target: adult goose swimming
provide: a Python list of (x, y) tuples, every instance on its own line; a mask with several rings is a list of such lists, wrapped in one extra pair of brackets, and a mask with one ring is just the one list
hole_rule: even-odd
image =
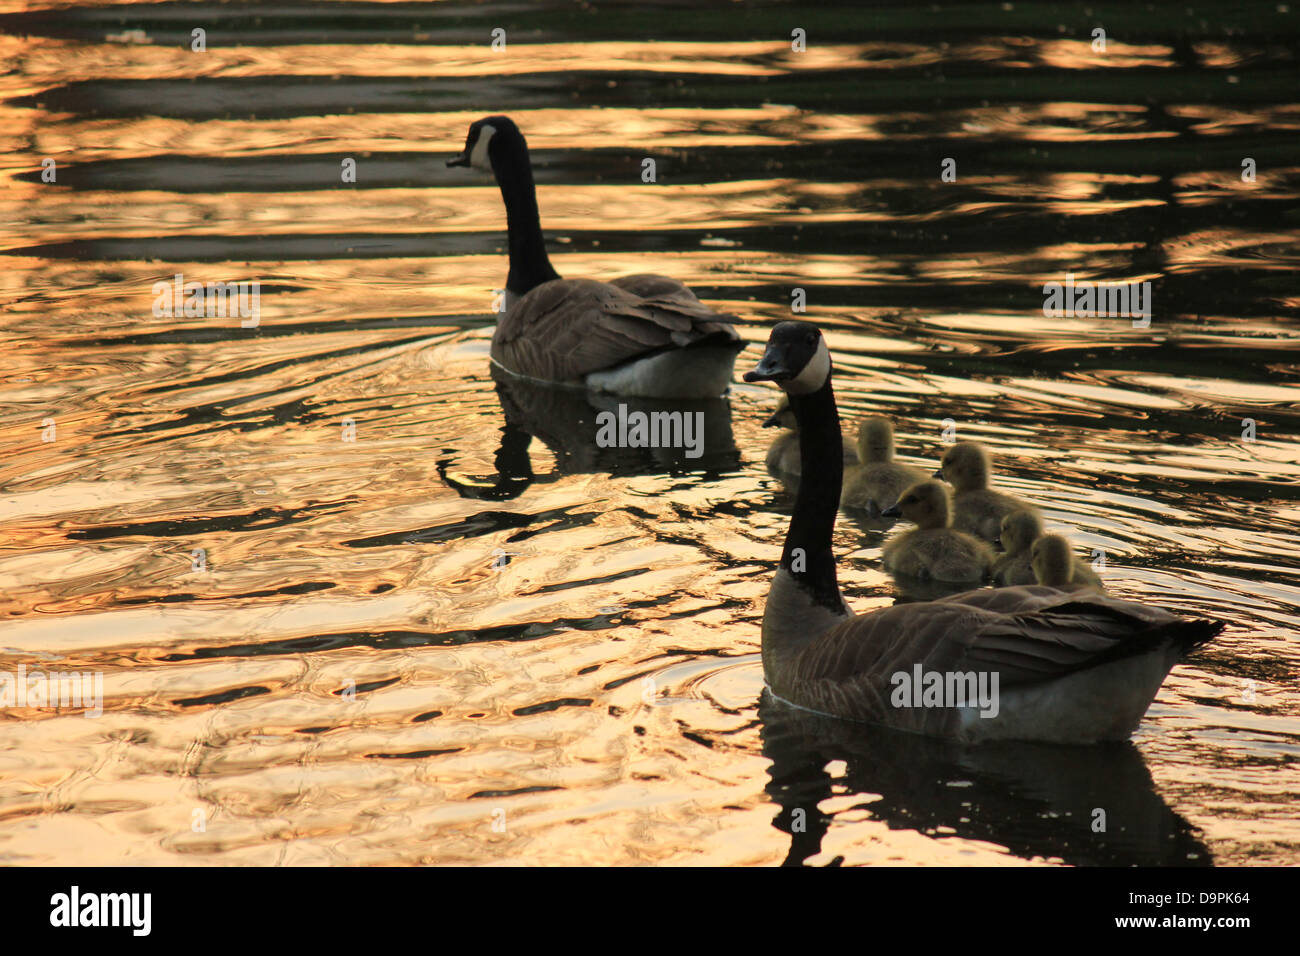
[[(818, 327), (800, 321), (777, 324), (758, 367), (744, 375), (745, 381), (775, 381), (786, 393), (799, 424), (803, 473), (781, 559), (768, 594), (762, 629), (762, 663), (770, 693), (786, 702), (819, 713), (968, 742), (1011, 739), (1081, 744), (1125, 739), (1134, 731), (1173, 664), (1222, 630), (1222, 622), (1183, 619), (1161, 609), (1109, 597), (1085, 588), (1037, 585), (968, 591), (935, 601), (897, 605), (857, 617), (849, 611), (838, 588), (832, 539), (842, 478), (840, 423), (833, 392), (831, 357)], [(992, 688), (993, 708), (973, 703), (974, 683)], [(914, 677), (925, 678), (926, 692), (903, 696), (899, 690)], [(931, 705), (932, 680), (924, 675), (938, 675), (940, 707)]]
[(571, 384), (631, 397), (710, 398), (724, 394), (732, 381), (735, 357), (744, 344), (730, 324), (735, 318), (709, 310), (682, 282), (665, 276), (642, 274), (601, 282), (589, 279), (564, 279), (552, 268), (545, 250), (529, 154), (524, 136), (507, 116), (489, 116), (470, 125), (463, 153), (447, 161), (447, 166), (469, 166), (494, 173), (506, 207), (509, 256), (505, 311), (499, 318), (489, 353), (497, 364), (514, 374), (545, 382)]

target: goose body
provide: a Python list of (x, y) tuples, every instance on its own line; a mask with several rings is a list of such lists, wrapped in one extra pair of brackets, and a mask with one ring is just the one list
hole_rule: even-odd
[(953, 486), (954, 528), (977, 536), (988, 542), (996, 542), (999, 536), (1003, 518), (1014, 512), (1024, 510), (1037, 515), (1037, 509), (1020, 499), (988, 488), (991, 466), (989, 453), (985, 447), (975, 442), (959, 442), (950, 447), (944, 454), (940, 468), (935, 474)]
[[(1171, 667), (1189, 651), (1214, 637), (1222, 623), (1187, 619), (1135, 602), (1118, 600), (1078, 586), (1030, 586), (967, 591), (934, 601), (898, 605), (860, 616), (853, 616), (840, 594), (831, 543), (842, 477), (838, 415), (832, 390), (830, 355), (817, 327), (804, 322), (777, 324), (758, 368), (745, 376), (746, 381), (775, 381), (787, 392), (800, 425), (803, 474), (780, 563), (767, 598), (762, 629), (763, 668), (770, 693), (786, 702), (818, 713), (969, 742), (1004, 739), (1083, 743), (1126, 739), (1135, 729)], [(949, 694), (932, 707), (927, 698), (934, 682), (925, 678), (925, 691), (902, 701), (900, 691), (913, 676), (935, 675)], [(962, 701), (961, 691), (982, 680), (994, 690), (990, 703)]]
[[(783, 395), (776, 410), (764, 423), (764, 427), (779, 427), (783, 429), (773, 441), (766, 455), (765, 463), (768, 471), (774, 474), (797, 477), (801, 474), (800, 446), (796, 420), (790, 409), (788, 401)], [(858, 461), (858, 453), (850, 442), (845, 439), (842, 443), (843, 462), (845, 466), (856, 465)]]
[(859, 465), (846, 472), (841, 498), (841, 507), (866, 511), (876, 517), (894, 506), (907, 489), (924, 480), (926, 476), (920, 469), (898, 463), (894, 459), (894, 443), (892, 423), (884, 417), (872, 417), (863, 421), (859, 427), (856, 457)]
[(515, 124), (505, 116), (492, 116), (471, 124), (463, 154), (448, 161), (448, 165), (469, 165), (494, 173), (507, 209), (510, 267), (506, 284), (505, 312), (500, 316), (491, 344), (491, 359), (506, 371), (532, 380), (576, 386), (628, 396), (694, 399), (718, 397), (728, 389), (733, 374), (735, 357), (744, 344), (731, 325), (733, 317), (711, 311), (680, 281), (664, 276), (641, 274), (608, 281), (560, 278), (546, 256), (527, 144)]

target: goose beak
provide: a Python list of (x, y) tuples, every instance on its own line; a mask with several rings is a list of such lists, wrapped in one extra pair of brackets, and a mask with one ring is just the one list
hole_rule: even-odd
[(897, 502), (896, 503), (887, 508), (880, 511), (881, 517), (901, 517), (902, 513)]
[(453, 158), (446, 160), (446, 167), (470, 167), (470, 153), (466, 151)]
[(785, 348), (780, 344), (770, 342), (756, 369), (745, 373), (743, 377), (746, 382), (771, 381), (779, 382), (794, 378), (798, 370), (792, 370), (789, 366)]

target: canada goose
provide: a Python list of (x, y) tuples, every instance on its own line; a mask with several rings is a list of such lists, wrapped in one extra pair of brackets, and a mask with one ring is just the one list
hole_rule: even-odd
[[(886, 724), (905, 730), (968, 741), (1002, 738), (1078, 743), (1125, 739), (1135, 729), (1171, 667), (1187, 652), (1211, 639), (1223, 626), (1221, 622), (1183, 619), (1163, 610), (1083, 590), (1037, 586), (969, 591), (934, 601), (898, 605), (853, 617), (839, 591), (832, 545), (842, 474), (839, 419), (832, 387), (830, 354), (817, 326), (801, 322), (783, 322), (775, 326), (759, 366), (744, 375), (746, 381), (776, 381), (787, 393), (800, 428), (803, 473), (780, 562), (767, 597), (762, 629), (762, 655), (765, 678), (772, 694), (788, 703), (831, 716)], [(992, 687), (992, 708), (973, 705), (964, 692), (979, 680)], [(931, 706), (936, 674), (941, 692), (946, 681), (951, 706)], [(901, 694), (913, 673), (926, 693)]]
[(906, 489), (924, 480), (927, 476), (920, 470), (894, 461), (894, 440), (892, 423), (885, 417), (866, 418), (859, 426), (856, 458), (860, 464), (847, 475), (841, 498), (841, 507), (865, 510), (874, 517), (895, 505)]
[[(798, 427), (787, 398), (783, 393), (774, 412), (763, 424), (763, 427), (780, 427), (784, 430), (773, 440), (766, 457), (766, 468), (774, 474), (798, 477), (800, 473), (800, 460)], [(843, 459), (845, 465), (856, 464), (858, 460), (858, 454), (851, 443), (844, 439), (843, 443)]]
[(943, 456), (941, 466), (934, 475), (947, 481), (954, 489), (954, 512), (953, 526), (990, 542), (997, 541), (1003, 517), (1013, 511), (1025, 510), (1038, 514), (1032, 506), (1015, 497), (991, 490), (987, 487), (991, 470), (989, 453), (983, 445), (975, 442), (959, 442), (950, 447)]
[(933, 480), (924, 480), (907, 489), (893, 506), (882, 513), (886, 516), (900, 516), (916, 524), (916, 528), (893, 538), (885, 546), (882, 560), (887, 571), (910, 578), (956, 584), (978, 584), (987, 578), (991, 570), (994, 556), (989, 546), (976, 537), (952, 528), (949, 493), (943, 485)]
[(526, 139), (507, 116), (489, 116), (470, 125), (463, 153), (447, 161), (447, 166), (469, 166), (494, 173), (503, 197), (508, 221), (509, 271), (506, 282), (506, 310), (499, 318), (490, 349), (492, 360), (514, 374), (546, 382), (574, 384), (621, 395), (642, 397), (711, 398), (725, 393), (733, 376), (735, 356), (744, 344), (730, 324), (735, 318), (711, 311), (679, 280), (657, 275), (635, 275), (602, 282), (586, 279), (562, 279), (550, 265), (545, 249)]
[(1044, 559), (1047, 563), (1047, 577), (1043, 578), (1036, 576), (1033, 561), (1037, 542), (1043, 538), (1042, 522), (1035, 513), (1023, 510), (1010, 513), (1002, 519), (1000, 541), (1006, 552), (995, 563), (993, 573), (995, 584), (1002, 586), (1036, 584), (1063, 585), (1067, 583), (1082, 583), (1099, 588), (1103, 587), (1101, 580), (1086, 563), (1070, 553), (1068, 543), (1061, 539), (1065, 545), (1066, 563), (1063, 567), (1058, 553), (1050, 549), (1060, 547), (1051, 544)]
[(1100, 578), (1085, 564), (1074, 555), (1066, 538), (1055, 533), (1039, 537), (1031, 546), (1031, 568), (1037, 583), (1056, 587), (1083, 586), (1099, 589), (1103, 588)]

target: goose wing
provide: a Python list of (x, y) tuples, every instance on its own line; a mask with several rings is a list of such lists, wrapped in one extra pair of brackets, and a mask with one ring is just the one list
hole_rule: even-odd
[[(1078, 671), (1127, 656), (1145, 653), (1173, 639), (1183, 653), (1211, 638), (1223, 626), (1218, 622), (1185, 620), (1163, 610), (1103, 596), (1085, 588), (1051, 588), (1037, 585), (972, 591), (931, 602), (898, 605), (843, 622), (809, 645), (797, 658), (787, 690), (795, 702), (817, 710), (870, 721), (881, 721), (891, 712), (892, 675), (912, 672), (919, 663), (923, 672), (956, 673), (998, 672), (1001, 690), (1060, 679)], [(928, 732), (936, 729), (922, 724), (949, 719), (946, 711), (916, 712), (917, 730)]]
[(577, 381), (592, 372), (613, 367), (640, 356), (668, 348), (689, 346), (716, 338), (720, 343), (741, 341), (730, 325), (734, 318), (711, 311), (676, 280), (649, 275), (628, 277), (611, 284), (583, 279), (559, 279), (541, 284), (515, 303), (501, 318), (493, 338), (491, 354), (502, 365), (514, 372), (549, 381)]
[(616, 286), (640, 298), (651, 299), (676, 300), (689, 309), (692, 306), (709, 311), (699, 300), (692, 290), (679, 280), (670, 277), (652, 274), (638, 274), (611, 279), (609, 284)]

